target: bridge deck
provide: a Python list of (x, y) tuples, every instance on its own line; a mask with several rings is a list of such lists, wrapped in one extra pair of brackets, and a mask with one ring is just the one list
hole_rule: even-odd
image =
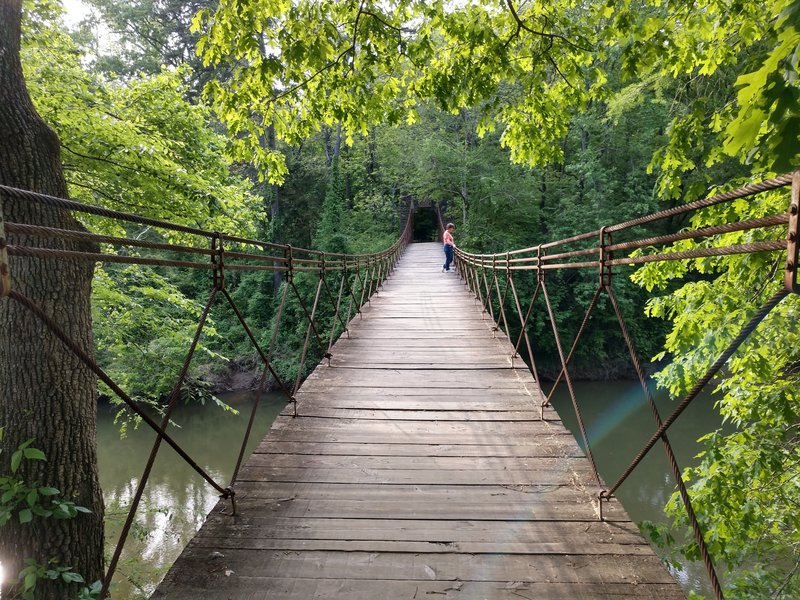
[(596, 493), (587, 460), (554, 411), (539, 415), (540, 391), (522, 362), (512, 369), (507, 340), (492, 339), (491, 325), (454, 273), (440, 273), (441, 247), (437, 244), (414, 244), (407, 250), (393, 276), (350, 328), (351, 338), (336, 343), (331, 367), (320, 365), (297, 393), (299, 418), (281, 415), (242, 471), (236, 487), (239, 515), (229, 516), (229, 504), (221, 501), (170, 571), (152, 598), (182, 599), (331, 598), (357, 600), (446, 598), (474, 599), (685, 598), (617, 502), (606, 508), (607, 522), (600, 522), (593, 498)]

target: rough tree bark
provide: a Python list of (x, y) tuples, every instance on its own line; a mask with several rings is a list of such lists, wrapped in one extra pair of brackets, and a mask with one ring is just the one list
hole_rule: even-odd
[[(46, 454), (47, 461), (24, 460), (17, 476), (28, 483), (59, 488), (63, 497), (93, 511), (66, 521), (36, 517), (30, 523), (19, 525), (16, 516), (0, 530), (0, 556), (7, 579), (18, 573), (27, 557), (44, 564), (70, 567), (90, 582), (102, 577), (103, 543), (103, 502), (97, 474), (96, 447), (96, 381), (92, 375), (23, 305), (4, 297), (0, 301), (0, 426), (6, 428), (0, 458), (0, 473), (10, 473), (10, 455), (18, 445), (29, 439)], [(0, 183), (66, 198), (67, 194), (57, 136), (38, 116), (25, 87), (20, 60), (21, 0), (0, 0)], [(88, 354), (93, 355), (90, 307), (92, 264), (66, 261), (10, 257), (11, 287), (34, 301), (64, 329)], [(6, 221), (75, 229), (81, 226), (62, 210), (47, 208), (0, 194), (0, 204)], [(40, 600), (65, 600), (76, 595), (78, 585), (41, 582), (34, 596)], [(55, 248), (75, 248), (56, 240), (28, 240)], [(20, 243), (20, 236), (8, 236), (9, 245)]]

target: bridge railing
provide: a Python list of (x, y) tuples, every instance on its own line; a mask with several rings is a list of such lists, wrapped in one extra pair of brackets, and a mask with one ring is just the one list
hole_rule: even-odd
[[(332, 345), (341, 334), (349, 335), (348, 325), (388, 278), (413, 233), (413, 210), (409, 214), (404, 229), (395, 243), (383, 251), (370, 254), (331, 253), (250, 239), (226, 233), (209, 231), (0, 185), (0, 295), (20, 305), (41, 322), (134, 413), (157, 434), (104, 579), (100, 598), (105, 598), (135, 517), (162, 441), (172, 447), (182, 459), (224, 498), (231, 500), (234, 515), (236, 510), (234, 489), (261, 397), (270, 384), (280, 390), (297, 415), (296, 392), (300, 386), (310, 349), (314, 346), (330, 364)], [(79, 261), (108, 264), (131, 264), (204, 271), (209, 273), (208, 297), (159, 423), (96, 363), (93, 357), (65, 332), (62, 324), (13, 286), (14, 260)], [(218, 482), (189, 455), (167, 431), (171, 415), (184, 387), (191, 362), (215, 301), (229, 306), (259, 358), (262, 371), (254, 403), (230, 482)], [(226, 274), (236, 272), (279, 272), (283, 281), (269, 346), (262, 345), (226, 287)], [(125, 230), (125, 225), (143, 225), (157, 233), (157, 241), (94, 233), (85, 228), (64, 229), (4, 220), (3, 203), (8, 201), (30, 203), (83, 216), (84, 224), (93, 221), (107, 229)], [(294, 381), (286, 381), (274, 367), (273, 357), (285, 307), (290, 296), (296, 300), (307, 323), (303, 346), (297, 358), (297, 374)], [(300, 273), (318, 277), (312, 294), (303, 294), (294, 279)], [(323, 310), (331, 321), (330, 330), (323, 330)]]
[[(512, 360), (518, 357), (523, 341), (529, 358), (528, 366), (535, 380), (539, 382), (530, 333), (537, 298), (542, 298), (560, 363), (560, 372), (541, 408), (547, 406), (562, 379), (566, 384), (587, 456), (599, 487), (604, 485), (598, 473), (590, 442), (569, 372), (569, 367), (587, 325), (603, 293), (607, 296), (656, 425), (654, 433), (615, 482), (599, 493), (600, 518), (603, 519), (603, 506), (660, 439), (664, 448), (699, 549), (717, 598), (722, 599), (723, 593), (688, 492), (667, 434), (669, 427), (717, 374), (736, 350), (775, 306), (791, 293), (799, 293), (798, 264), (800, 193), (800, 171), (782, 176), (560, 240), (496, 254), (476, 254), (457, 250), (456, 258), (459, 274), (494, 322), (494, 331), (505, 332), (513, 346)], [(647, 382), (647, 376), (638, 355), (612, 286), (615, 271), (649, 263), (757, 253), (785, 253), (783, 285), (752, 317), (670, 414), (662, 420)], [(597, 286), (568, 352), (564, 352), (548, 288), (548, 272), (567, 271), (597, 271)], [(740, 201), (754, 202), (758, 196), (791, 185), (791, 192), (779, 211), (758, 218), (726, 222), (719, 225), (685, 229), (670, 233), (648, 233), (648, 226), (664, 226), (665, 220), (677, 217), (690, 217), (699, 211)], [(535, 288), (525, 309), (515, 279), (525, 272), (533, 272), (536, 279)], [(724, 234), (747, 232), (747, 243), (725, 243)], [(694, 247), (682, 249), (678, 243), (687, 240), (698, 242)], [(519, 331), (514, 340), (512, 330)]]

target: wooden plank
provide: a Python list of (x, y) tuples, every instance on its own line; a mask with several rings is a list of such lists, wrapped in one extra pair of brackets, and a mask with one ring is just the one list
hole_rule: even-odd
[(518, 389), (522, 386), (529, 385), (533, 388), (536, 384), (527, 372), (522, 372), (518, 369), (489, 369), (478, 372), (462, 371), (455, 377), (442, 370), (406, 370), (371, 368), (357, 369), (341, 369), (333, 367), (321, 366), (314, 370), (304, 384), (304, 388), (309, 387), (316, 391), (321, 387), (327, 388), (344, 387), (360, 387), (365, 386), (391, 388), (434, 388), (461, 389), (465, 388), (491, 390), (504, 389)]
[[(360, 540), (356, 539), (286, 539), (278, 537), (256, 538), (241, 538), (226, 529), (220, 537), (212, 537), (213, 530), (209, 528), (209, 534), (198, 542), (198, 546), (206, 546), (224, 552), (230, 550), (243, 550), (251, 552), (279, 551), (283, 552), (337, 551), (350, 553), (355, 552), (384, 553), (437, 553), (448, 554), (452, 552), (495, 555), (497, 554), (539, 556), (551, 554), (563, 556), (572, 552), (580, 553), (580, 549), (587, 546), (586, 537), (575, 538), (561, 538), (557, 541), (527, 541), (519, 542), (471, 541), (461, 542), (437, 541)], [(647, 544), (611, 544), (597, 545), (593, 556), (613, 555), (646, 556), (653, 553)]]
[(539, 407), (545, 396), (512, 347), (454, 274), (440, 274), (441, 245), (413, 245), (402, 258), (398, 269), (332, 348), (332, 362), (319, 364), (242, 469), (236, 485), (236, 515), (228, 501), (220, 501), (152, 597), (185, 600), (197, 598), (306, 600), (313, 598), (357, 600), (443, 598), (519, 599), (680, 598), (685, 597), (617, 501), (603, 503), (604, 522), (599, 520), (598, 494), (601, 489), (578, 445), (551, 407)]
[(468, 485), (476, 486), (487, 485), (520, 485), (535, 484), (554, 485), (569, 477), (590, 478), (589, 466), (583, 466), (555, 471), (540, 470), (520, 471), (505, 470), (494, 472), (477, 472), (470, 470), (453, 470), (441, 472), (420, 470), (396, 469), (392, 471), (353, 469), (312, 469), (257, 467), (248, 465), (241, 469), (239, 480), (244, 481), (258, 481), (262, 482), (283, 481), (293, 482), (297, 481), (327, 483), (348, 483), (357, 485), (363, 483), (380, 483), (385, 485), (408, 484), (425, 484)]
[(310, 385), (302, 387), (296, 394), (297, 398), (308, 396), (325, 399), (330, 398), (337, 398), (343, 400), (365, 398), (376, 400), (391, 399), (402, 399), (410, 398), (458, 402), (462, 399), (468, 403), (476, 400), (499, 404), (517, 402), (522, 401), (535, 407), (543, 397), (538, 389), (527, 389), (521, 386), (514, 388), (506, 388), (497, 391), (484, 388), (429, 388), (421, 387), (399, 388), (383, 388), (372, 386), (347, 387), (339, 392), (337, 388), (325, 386), (324, 382), (318, 385)]
[[(557, 600), (653, 599), (675, 600), (686, 598), (671, 584), (637, 583), (633, 584), (604, 583), (601, 588), (595, 583), (554, 582), (549, 583), (520, 581), (493, 582), (408, 580), (385, 580), (375, 581), (339, 579), (315, 579), (300, 577), (243, 577), (235, 574), (225, 575), (227, 568), (209, 563), (210, 572), (202, 576), (199, 583), (193, 578), (160, 587), (153, 599), (177, 598), (172, 591), (177, 586), (182, 597), (209, 600), (261, 600), (277, 598), (284, 600), (308, 600), (312, 598), (346, 598), (350, 600), (413, 600), (425, 598), (439, 598), (445, 600), (472, 598), (489, 598), (499, 600), (542, 599)], [(196, 569), (200, 570), (206, 565), (201, 563)]]
[(521, 471), (558, 470), (576, 465), (585, 465), (584, 457), (544, 456), (506, 457), (471, 457), (449, 456), (440, 457), (424, 456), (380, 456), (344, 455), (340, 454), (325, 456), (298, 454), (265, 455), (257, 452), (248, 461), (248, 467), (344, 469), (357, 468), (363, 470), (431, 470), (439, 472), (469, 470), (475, 472), (488, 471), (495, 472), (499, 469)]
[[(284, 577), (301, 576), (330, 579), (360, 579), (430, 581), (434, 580), (551, 583), (561, 582), (601, 584), (611, 582), (635, 585), (643, 581), (662, 584), (675, 583), (655, 556), (633, 556), (624, 562), (614, 555), (576, 555), (560, 556), (546, 555), (491, 557), (480, 555), (449, 553), (386, 553), (382, 554), (334, 552), (270, 552), (252, 553), (242, 550), (231, 549), (222, 553), (226, 565), (243, 565), (235, 574), (239, 577), (250, 577), (279, 572)], [(200, 563), (213, 564), (214, 559), (208, 557), (208, 547), (200, 547), (194, 543), (188, 548), (187, 558)]]
[[(402, 495), (403, 499), (377, 500), (346, 500), (342, 499), (328, 500), (301, 498), (289, 496), (277, 498), (257, 498), (243, 495), (237, 499), (237, 510), (244, 514), (253, 513), (295, 518), (358, 519), (385, 519), (408, 512), (408, 502), (414, 502), (414, 515), (417, 519), (432, 520), (461, 520), (504, 521), (509, 522), (534, 520), (596, 522), (599, 516), (596, 504), (587, 502), (579, 503), (574, 502), (574, 490), (565, 488), (553, 488), (560, 490), (560, 497), (572, 496), (572, 501), (553, 501), (553, 492), (543, 501), (511, 502), (497, 496), (488, 502), (453, 500), (438, 504), (415, 498), (413, 494)], [(613, 511), (609, 511), (616, 522)]]
[[(482, 515), (507, 515), (503, 520), (529, 520), (545, 518), (552, 513), (571, 520), (599, 520), (597, 494), (581, 494), (573, 484), (504, 486), (410, 485), (387, 486), (378, 484), (362, 484), (358, 486), (343, 484), (325, 484), (305, 482), (272, 482), (268, 484), (244, 481), (237, 484), (237, 494), (246, 509), (248, 502), (266, 502), (258, 505), (258, 512), (278, 510), (295, 502), (304, 503), (309, 517), (315, 506), (325, 513), (318, 516), (346, 518), (342, 511), (362, 509), (358, 515), (367, 518), (369, 511), (381, 512), (384, 506), (400, 508), (404, 510), (383, 517), (409, 514), (418, 519), (426, 515), (457, 518), (447, 510), (452, 506), (461, 507), (466, 515), (469, 510), (472, 520)], [(614, 522), (631, 522), (617, 500), (604, 502), (604, 519)], [(221, 502), (214, 511), (224, 516), (230, 514), (230, 503)]]
[[(359, 500), (364, 502), (375, 503), (399, 500), (446, 506), (455, 501), (471, 502), (477, 505), (493, 505), (519, 502), (534, 505), (541, 503), (561, 503), (596, 504), (596, 495), (578, 493), (581, 487), (573, 482), (563, 482), (558, 485), (483, 486), (475, 488), (461, 485), (401, 485), (389, 486), (365, 483), (359, 486), (352, 486), (341, 484), (322, 484), (307, 482), (278, 482), (262, 485), (252, 482), (241, 482), (236, 485), (237, 495), (241, 494), (245, 498), (299, 499), (328, 500), (338, 502)], [(617, 500), (604, 503), (604, 510), (622, 510)], [(229, 511), (229, 503), (221, 501), (216, 510), (223, 512)]]
[(584, 457), (571, 435), (565, 435), (558, 438), (551, 438), (542, 442), (535, 441), (527, 445), (481, 445), (455, 444), (451, 445), (435, 444), (395, 444), (373, 443), (319, 442), (305, 442), (283, 441), (270, 438), (265, 440), (259, 445), (254, 454), (307, 454), (313, 456), (339, 455), (382, 456), (469, 457), (482, 457), (486, 458), (499, 457), (564, 456)]
[(538, 420), (497, 422), (493, 421), (465, 421), (458, 422), (438, 421), (434, 419), (396, 422), (378, 418), (373, 420), (353, 418), (342, 418), (338, 419), (322, 418), (305, 415), (295, 417), (281, 415), (274, 421), (273, 430), (278, 431), (289, 429), (296, 431), (334, 431), (344, 433), (355, 432), (359, 433), (396, 434), (395, 442), (402, 442), (402, 436), (412, 436), (422, 434), (453, 434), (463, 436), (462, 443), (475, 443), (475, 438), (480, 438), (483, 443), (493, 435), (503, 441), (511, 442), (515, 438), (520, 438), (520, 443), (531, 443), (533, 436), (570, 435), (558, 422), (550, 422)]
[[(496, 422), (515, 421), (539, 421), (539, 411), (504, 411), (500, 410), (488, 411), (454, 411), (440, 410), (436, 411), (426, 410), (399, 410), (383, 409), (361, 410), (350, 407), (342, 408), (336, 408), (314, 405), (307, 402), (298, 402), (298, 408), (304, 416), (324, 418), (341, 418), (390, 421), (399, 420), (411, 420), (418, 421), (428, 419), (439, 421), (492, 421)], [(283, 414), (289, 416), (293, 413), (291, 407), (287, 407)]]

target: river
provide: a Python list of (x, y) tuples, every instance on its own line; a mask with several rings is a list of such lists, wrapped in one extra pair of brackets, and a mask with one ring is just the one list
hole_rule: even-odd
[[(218, 494), (167, 445), (163, 444), (143, 498), (143, 503), (115, 576), (114, 597), (121, 600), (147, 598), (218, 500)], [(632, 382), (581, 383), (575, 385), (595, 460), (602, 477), (612, 484), (655, 429), (638, 384)], [(174, 437), (216, 480), (226, 485), (232, 473), (253, 400), (249, 393), (221, 395), (224, 401), (238, 410), (239, 416), (225, 411), (214, 405), (178, 407), (172, 420), (181, 427), (172, 429)], [(132, 498), (155, 436), (144, 424), (121, 440), (111, 407), (102, 406), (98, 414), (98, 438), (100, 478), (106, 504), (106, 532), (109, 557), (116, 542), (126, 515), (125, 508)], [(634, 521), (663, 521), (662, 508), (675, 487), (660, 443), (616, 493)], [(668, 432), (682, 468), (689, 465), (700, 447), (694, 440), (719, 425), (719, 420), (707, 396), (695, 400)], [(266, 394), (259, 407), (247, 453), (252, 451), (265, 434), (275, 417), (286, 404), (281, 394)], [(710, 597), (710, 588), (702, 564), (686, 564), (674, 573), (686, 592), (694, 590)], [(553, 401), (566, 426), (576, 433), (574, 413), (563, 383)], [(669, 400), (659, 398), (663, 418), (671, 412)]]
[[(169, 446), (163, 442), (145, 491), (137, 518), (127, 541), (114, 579), (113, 598), (121, 600), (136, 600), (148, 597), (218, 500), (220, 495)], [(218, 483), (227, 486), (233, 471), (254, 400), (252, 393), (230, 393), (220, 395), (221, 399), (238, 411), (239, 415), (223, 410), (214, 404), (176, 407), (172, 420), (180, 427), (171, 427), (170, 434)], [(145, 464), (151, 450), (155, 435), (145, 423), (120, 440), (119, 428), (114, 422), (115, 408), (105, 405), (98, 410), (98, 457), (100, 481), (106, 505), (106, 535), (107, 557), (113, 552)], [(286, 406), (285, 395), (273, 393), (264, 395), (257, 411), (246, 455), (250, 454), (264, 436), (277, 415)]]

